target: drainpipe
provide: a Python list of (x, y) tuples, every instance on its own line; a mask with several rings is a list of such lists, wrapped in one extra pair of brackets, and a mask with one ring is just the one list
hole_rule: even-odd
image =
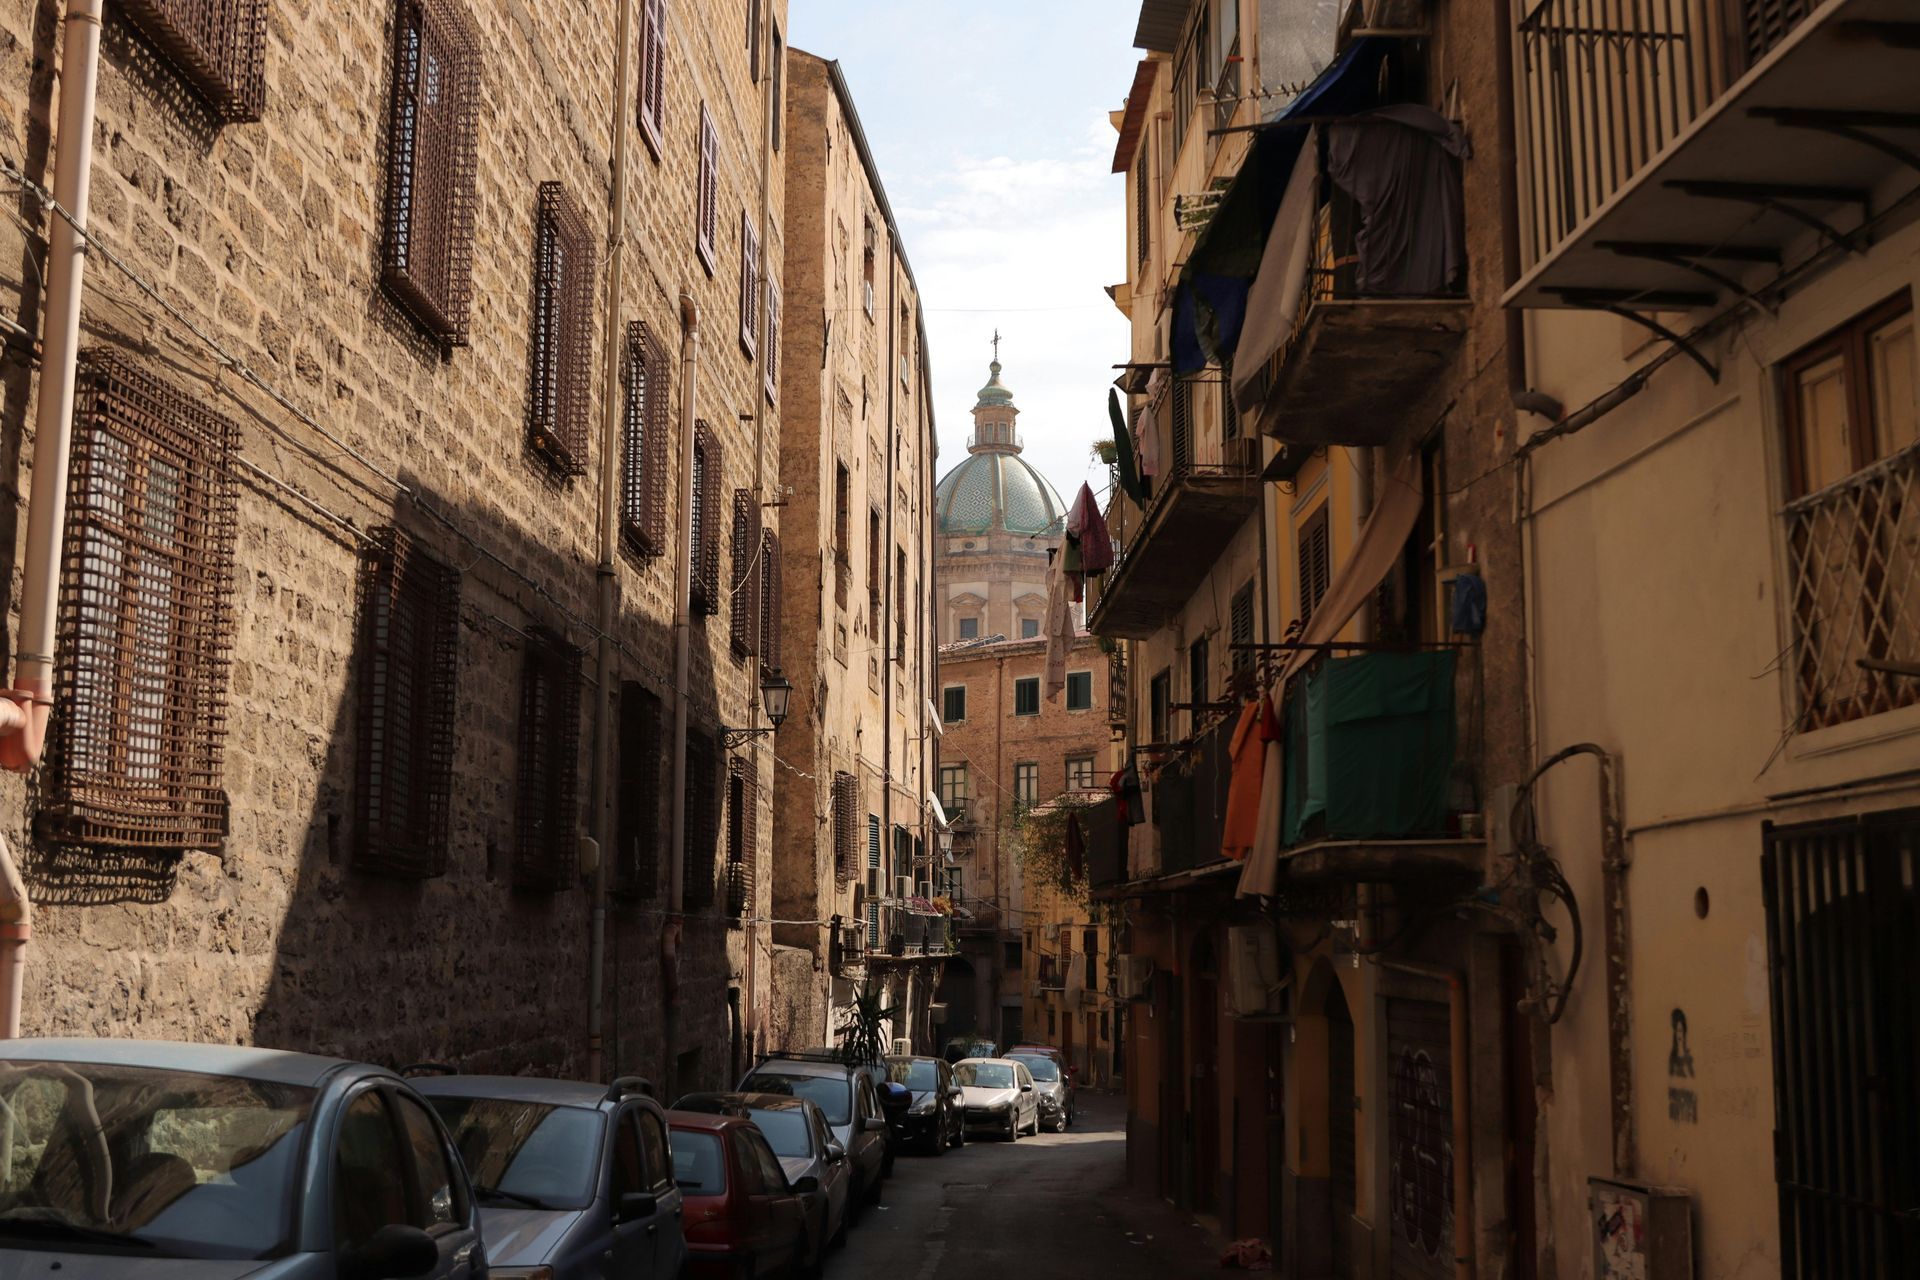
[(624, 107), (629, 99), (631, 0), (620, 0), (617, 23), (616, 90), (612, 115), (612, 184), (609, 229), (608, 281), (605, 310), (599, 532), (599, 558), (596, 576), (598, 632), (595, 660), (596, 713), (594, 719), (590, 813), (599, 851), (592, 874), (589, 960), (588, 1079), (603, 1079), (605, 933), (609, 859), (616, 838), (612, 821), (613, 717), (615, 706), (615, 656), (612, 636), (617, 622), (617, 588), (616, 569), (619, 433), (619, 364), (624, 345), (620, 338), (619, 315), (622, 293), (627, 194), (627, 121)]
[(690, 701), (692, 532), (691, 525), (697, 375), (700, 341), (698, 307), (690, 293), (682, 292), (680, 302), (683, 335), (681, 369), (681, 457), (678, 512), (681, 526), (675, 573), (675, 608), (673, 626), (673, 704), (669, 903), (660, 942), (663, 989), (662, 1038), (665, 1073), (677, 1092), (683, 1083), (675, 1079), (677, 1023), (678, 948), (683, 927), (687, 817), (686, 798), (688, 726)]
[[(894, 678), (897, 655), (893, 637), (900, 620), (896, 615), (898, 587), (894, 580), (894, 481), (898, 369), (897, 284), (898, 280), (897, 241), (894, 226), (888, 221), (887, 335), (883, 375), (887, 387), (884, 520), (880, 547), (883, 615), (887, 619), (880, 636), (874, 638), (882, 651), (882, 812), (883, 848), (897, 853), (892, 813), (894, 723), (892, 719)], [(897, 886), (899, 869), (893, 856), (883, 857)], [(909, 876), (913, 873), (909, 855)]]
[(4, 837), (0, 837), (0, 1039), (19, 1038), (26, 945), (31, 935), (31, 904), (24, 882)]
[(0, 767), (26, 773), (40, 761), (51, 706), (60, 546), (66, 505), (85, 256), (83, 237), (88, 218), (102, 0), (69, 0), (65, 19), (60, 78), (61, 82), (53, 196), (67, 216), (51, 216), (44, 309), (42, 365), (36, 410), (34, 462), (13, 688), (0, 692)]
[(1450, 1088), (1453, 1141), (1452, 1165), (1456, 1280), (1474, 1280), (1476, 1270), (1477, 1230), (1473, 1199), (1469, 1090), (1470, 1072), (1468, 1002), (1464, 981), (1457, 970), (1399, 961), (1387, 961), (1386, 968), (1419, 975), (1447, 984), (1450, 1027)]
[[(1496, 164), (1501, 176), (1501, 235), (1504, 282), (1507, 291), (1517, 282), (1521, 258), (1519, 211), (1518, 159), (1511, 7), (1505, 3), (1496, 4), (1494, 61), (1496, 70), (1497, 130)], [(1560, 401), (1528, 386), (1525, 315), (1519, 307), (1507, 307), (1504, 312), (1507, 376), (1509, 400), (1517, 411), (1539, 415), (1551, 422), (1559, 421), (1565, 410)]]

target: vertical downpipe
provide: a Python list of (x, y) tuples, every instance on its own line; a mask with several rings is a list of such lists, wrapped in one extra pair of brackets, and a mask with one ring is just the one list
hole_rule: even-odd
[(683, 930), (687, 814), (686, 797), (691, 652), (690, 643), (691, 612), (693, 463), (697, 377), (700, 341), (698, 308), (690, 293), (682, 292), (680, 300), (683, 331), (681, 371), (681, 455), (678, 516), (681, 525), (675, 572), (675, 607), (673, 627), (673, 723), (671, 743), (670, 849), (668, 914), (661, 933), (662, 1013), (662, 1049), (665, 1075), (676, 1093), (680, 1091), (676, 1062), (679, 945)]

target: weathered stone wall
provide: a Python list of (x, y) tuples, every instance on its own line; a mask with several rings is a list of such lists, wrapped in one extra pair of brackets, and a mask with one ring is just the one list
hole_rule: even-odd
[[(175, 319), (98, 255), (88, 267), (84, 342), (118, 347), (239, 423), (241, 472), (227, 768), (232, 829), (222, 849), (113, 864), (96, 850), (52, 850), (30, 834), (37, 795), (12, 777), (0, 792), (0, 824), (23, 857), (38, 906), (24, 1012), (28, 1032), (163, 1036), (301, 1047), (395, 1062), (432, 1058), (497, 1069), (585, 1070), (588, 894), (510, 892), (522, 633), (541, 624), (588, 648), (594, 637), (598, 429), (605, 314), (595, 302), (593, 438), (586, 477), (556, 482), (524, 445), (537, 184), (558, 179), (582, 210), (606, 265), (611, 118), (633, 129), (632, 102), (615, 103), (611, 9), (531, 10), (518, 0), (473, 0), (482, 56), (471, 344), (443, 357), (378, 288), (392, 7), (269, 4), (264, 120), (220, 127), (112, 7), (103, 38), (93, 192), (93, 233), (182, 315)], [(617, 320), (646, 319), (671, 361), (680, 351), (679, 294), (689, 292), (706, 327), (695, 404), (722, 444), (726, 495), (777, 469), (777, 432), (766, 418), (760, 367), (737, 342), (741, 215), (779, 227), (784, 168), (763, 158), (768, 78), (752, 82), (740, 25), (669, 3), (664, 144), (658, 157), (631, 131), (627, 276)], [(417, 885), (375, 879), (350, 868), (358, 532), (396, 522), (433, 555), (463, 570), (452, 852), (448, 874)], [(689, 920), (680, 948), (676, 1050), (696, 1050), (697, 1083), (718, 1083), (728, 1060), (727, 983), (765, 989), (764, 930), (733, 931), (712, 915)], [(609, 1066), (665, 1078), (659, 945), (664, 891), (611, 911), (608, 993)], [(53, 5), (0, 11), (0, 150), (36, 181), (49, 184), (58, 35)], [(618, 559), (620, 678), (669, 693), (673, 558)], [(759, 674), (728, 652), (725, 610), (693, 624), (695, 724), (749, 723)], [(0, 464), (15, 495), (29, 491), (34, 374), (10, 348), (0, 378)], [(43, 210), (25, 198), (0, 250), (7, 314), (36, 325)], [(710, 276), (693, 255), (699, 103), (706, 101), (720, 130), (717, 271)], [(21, 521), (10, 509), (0, 537), (11, 611), (16, 609)], [(587, 688), (577, 756), (584, 833), (594, 689)], [(222, 354), (247, 364), (296, 414), (221, 366)], [(771, 765), (760, 762), (762, 866), (770, 832)], [(682, 450), (678, 380), (670, 391), (672, 466)], [(763, 231), (763, 258), (777, 274), (781, 237)], [(669, 483), (669, 530), (684, 524)]]

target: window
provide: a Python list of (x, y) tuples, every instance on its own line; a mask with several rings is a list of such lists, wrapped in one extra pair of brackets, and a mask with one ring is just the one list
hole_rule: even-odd
[[(455, 0), (397, 0), (387, 163), (382, 282), (390, 296), (429, 334), (450, 346), (466, 343), (469, 323), (480, 56), (477, 28)], [(258, 5), (238, 4), (241, 13)]]
[(1091, 791), (1097, 787), (1094, 756), (1068, 757), (1065, 763), (1065, 776), (1066, 786), (1069, 791)]
[(370, 1087), (348, 1104), (340, 1120), (334, 1160), (334, 1234), (336, 1249), (347, 1253), (364, 1245), (382, 1228), (389, 1225), (425, 1225), (414, 1222), (404, 1171), (408, 1162), (403, 1155), (384, 1093)]
[(1040, 624), (1038, 618), (1024, 617), (1020, 619), (1020, 637), (1025, 640), (1039, 637)]
[(1178, 158), (1198, 104), (1200, 90), (1212, 88), (1212, 77), (1207, 63), (1212, 50), (1208, 6), (1201, 4), (1198, 20), (1178, 54), (1172, 91), (1173, 98), (1172, 141), (1174, 156)]
[(1065, 680), (1066, 706), (1069, 711), (1091, 709), (1093, 705), (1093, 677), (1091, 671), (1069, 672)]
[(760, 250), (759, 237), (749, 215), (743, 211), (740, 220), (741, 264), (739, 295), (738, 335), (742, 350), (751, 361), (757, 351), (758, 325), (760, 318)]
[(1138, 261), (1144, 265), (1150, 256), (1151, 244), (1151, 226), (1150, 213), (1151, 207), (1148, 164), (1150, 152), (1143, 139), (1140, 146), (1135, 176), (1136, 249)]
[(755, 872), (757, 860), (757, 782), (752, 765), (748, 760), (736, 758), (730, 762), (728, 792), (727, 915), (737, 920), (751, 914), (755, 903)]
[(687, 742), (685, 803), (686, 825), (683, 891), (685, 905), (690, 909), (703, 909), (712, 905), (716, 884), (716, 862), (720, 816), (718, 754), (713, 737), (702, 729), (690, 729)]
[(467, 1206), (459, 1190), (460, 1182), (454, 1174), (438, 1127), (421, 1103), (403, 1095), (394, 1095), (393, 1104), (399, 1114), (418, 1180), (416, 1188), (418, 1224), (430, 1231), (440, 1228), (452, 1228), (463, 1224), (467, 1216)]
[(664, 93), (664, 70), (666, 37), (665, 0), (642, 0), (639, 58), (638, 119), (643, 137), (657, 162), (661, 158)]
[(668, 1193), (673, 1188), (673, 1174), (669, 1140), (664, 1126), (659, 1117), (646, 1110), (635, 1110), (633, 1114), (638, 1123), (645, 1158), (649, 1189), (660, 1195)]
[(610, 1172), (611, 1198), (617, 1209), (622, 1195), (646, 1192), (648, 1188), (647, 1167), (635, 1118), (641, 1113), (635, 1110), (630, 1110), (617, 1116)]
[(836, 878), (843, 883), (853, 878), (858, 847), (858, 826), (859, 792), (857, 776), (846, 772), (838, 772), (834, 775), (832, 791), (832, 808), (834, 855)]
[(943, 723), (951, 724), (963, 722), (966, 717), (967, 687), (962, 685), (944, 687), (942, 714)]
[(968, 766), (964, 764), (941, 765), (939, 776), (940, 800), (950, 822), (957, 821), (965, 816), (969, 794)]
[(446, 871), (455, 733), (459, 619), (459, 574), (426, 556), (397, 528), (377, 528), (360, 567), (360, 649), (363, 657), (358, 702), (358, 754), (354, 793), (356, 814), (353, 865), (364, 871), (410, 878), (434, 877)]
[(1781, 369), (1790, 492), (1785, 511), (1789, 582), (1787, 594), (1798, 652), (1794, 668), (1802, 727), (1813, 728), (1870, 716), (1920, 701), (1920, 682), (1860, 666), (1861, 660), (1896, 662), (1920, 652), (1920, 581), (1903, 569), (1920, 534), (1920, 506), (1911, 499), (1920, 483), (1920, 449), (1916, 449), (1914, 325), (1909, 296), (1903, 292), (1790, 358)]
[(782, 598), (783, 594), (781, 552), (778, 537), (772, 530), (763, 530), (760, 565), (760, 621), (761, 633), (759, 649), (762, 671), (778, 671), (781, 665)]
[(869, 635), (878, 638), (882, 627), (881, 609), (882, 573), (884, 563), (881, 549), (882, 531), (882, 513), (876, 508), (869, 511), (867, 550), (867, 585), (869, 600)]
[[(863, 244), (863, 301), (866, 314), (870, 321), (874, 318), (875, 296), (875, 280), (877, 249), (877, 235), (872, 217), (864, 219)], [(863, 407), (866, 396), (863, 386)]]
[(1034, 716), (1039, 714), (1040, 706), (1040, 680), (1036, 677), (1016, 679), (1014, 683), (1014, 711), (1017, 716)]
[(907, 654), (908, 624), (907, 595), (907, 559), (905, 550), (896, 546), (895, 579), (895, 597), (896, 661), (904, 662)]
[(1033, 762), (1015, 763), (1013, 776), (1014, 786), (1014, 800), (1016, 804), (1029, 807), (1038, 802), (1038, 764)]
[(1250, 671), (1254, 664), (1254, 651), (1241, 646), (1254, 644), (1254, 584), (1249, 580), (1233, 597), (1230, 607), (1230, 659), (1233, 671), (1237, 673)]
[(881, 822), (878, 815), (869, 813), (866, 820), (867, 855), (866, 866), (868, 870), (880, 870), (882, 866)]
[(779, 26), (776, 22), (771, 25), (771, 39), (770, 62), (772, 76), (771, 113), (772, 148), (777, 154), (780, 150), (782, 141), (784, 98), (784, 43)]
[(780, 288), (769, 275), (764, 286), (765, 299), (763, 365), (763, 388), (769, 405), (776, 404), (778, 397), (778, 363), (780, 344), (781, 306), (782, 296)]
[(958, 633), (958, 638), (962, 640), (974, 640), (980, 637), (980, 620), (976, 615), (959, 618), (957, 623)]
[(1327, 504), (1323, 501), (1299, 529), (1297, 550), (1298, 564), (1298, 620), (1304, 626), (1329, 590), (1331, 572)]
[(219, 848), (227, 826), (227, 801), (222, 785), (232, 605), (235, 494), (229, 459), (238, 439), (235, 426), (191, 397), (113, 352), (93, 351), (82, 357), (76, 395), (57, 630), (63, 661), (56, 665), (44, 813), (61, 838), (90, 844), (165, 849)]
[(849, 470), (845, 463), (836, 463), (834, 498), (834, 519), (835, 599), (837, 606), (844, 609), (847, 605), (851, 573), (850, 555), (851, 483)]
[(693, 447), (692, 507), (689, 524), (692, 566), (691, 599), (693, 613), (711, 616), (719, 612), (719, 580), (718, 517), (721, 465), (717, 444), (705, 420), (696, 420)]
[(661, 772), (663, 760), (662, 707), (659, 697), (635, 682), (624, 682), (620, 688), (618, 720), (619, 741), (616, 846), (611, 869), (614, 893), (649, 900), (658, 892), (658, 851), (661, 841)]
[(125, 15), (211, 109), (216, 118), (224, 123), (259, 121), (264, 105), (264, 51), (266, 40), (266, 8), (264, 0), (235, 0), (231, 3), (210, 4), (189, 0), (126, 0)]
[(717, 131), (705, 102), (700, 106), (698, 139), (699, 153), (696, 198), (696, 251), (708, 274), (713, 275), (716, 269), (717, 195)]
[(516, 888), (549, 891), (567, 888), (577, 876), (578, 803), (576, 799), (578, 745), (580, 738), (580, 655), (559, 633), (541, 626), (531, 630), (523, 661), (518, 752), (517, 838), (512, 880)]
[(625, 397), (621, 523), (622, 542), (634, 555), (653, 556), (665, 553), (668, 413), (667, 393), (670, 376), (667, 360), (644, 321), (634, 321), (627, 326), (623, 364), (623, 380)]
[(583, 215), (558, 182), (544, 182), (539, 186), (536, 231), (533, 327), (530, 344), (530, 380), (527, 419), (528, 442), (534, 453), (559, 474), (571, 476), (585, 473), (590, 425), (592, 308), (595, 290), (594, 240)]
[(1021, 940), (1017, 939), (1008, 939), (1003, 942), (1003, 966), (1006, 971), (1013, 972), (1021, 970), (1024, 964), (1023, 947)]
[(761, 637), (760, 598), (761, 575), (758, 560), (762, 545), (761, 508), (754, 490), (741, 488), (734, 491), (731, 549), (732, 567), (730, 590), (730, 643), (735, 656), (746, 657), (755, 654)]
[(1171, 701), (1171, 680), (1169, 671), (1164, 669), (1151, 679), (1149, 693), (1150, 741), (1155, 744), (1165, 744), (1169, 742)]
[(1209, 695), (1209, 657), (1207, 640), (1203, 637), (1196, 639), (1188, 649), (1188, 687), (1190, 704), (1189, 723), (1193, 731), (1197, 733)]

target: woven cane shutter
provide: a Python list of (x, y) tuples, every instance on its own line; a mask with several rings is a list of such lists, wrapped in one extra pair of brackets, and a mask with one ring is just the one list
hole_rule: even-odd
[(762, 534), (759, 569), (760, 583), (760, 634), (759, 653), (762, 668), (777, 671), (781, 666), (780, 643), (782, 619), (782, 571), (779, 539), (773, 531), (765, 530)]
[(858, 780), (852, 773), (840, 772), (834, 775), (832, 793), (833, 844), (836, 879), (843, 884), (853, 878), (858, 845)]
[(745, 488), (734, 490), (731, 550), (732, 563), (731, 584), (730, 639), (735, 654), (743, 657), (755, 654), (761, 634), (760, 601), (761, 578), (758, 561), (761, 552), (760, 505), (753, 491)]

